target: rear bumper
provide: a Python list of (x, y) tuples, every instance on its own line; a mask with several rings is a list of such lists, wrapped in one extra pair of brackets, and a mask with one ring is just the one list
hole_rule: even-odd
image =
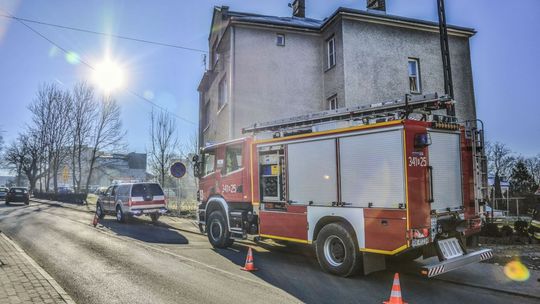
[(29, 198), (27, 197), (7, 197), (7, 196), (3, 199), (8, 200), (10, 201), (8, 202), (25, 202), (29, 201)]
[(493, 257), (493, 253), (491, 249), (484, 249), (477, 251), (473, 252), (454, 258), (450, 259), (437, 263), (429, 265), (425, 265), (420, 267), (420, 275), (430, 278), (456, 269), (467, 265), (473, 263), (475, 263), (490, 259)]
[(169, 211), (164, 207), (160, 207), (156, 208), (131, 208), (128, 212), (129, 215), (135, 216), (139, 216), (147, 214), (153, 214), (158, 213), (162, 215), (163, 214), (167, 213)]

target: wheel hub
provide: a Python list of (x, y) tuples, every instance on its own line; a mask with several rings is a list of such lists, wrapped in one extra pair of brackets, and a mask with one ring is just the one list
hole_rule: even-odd
[(216, 220), (215, 220), (211, 223), (210, 228), (210, 234), (212, 238), (214, 241), (218, 241), (221, 237), (222, 231), (222, 227), (220, 222)]
[(343, 264), (346, 258), (346, 251), (344, 243), (338, 236), (332, 235), (325, 240), (324, 247), (324, 253), (325, 257), (329, 264), (335, 267), (339, 266)]

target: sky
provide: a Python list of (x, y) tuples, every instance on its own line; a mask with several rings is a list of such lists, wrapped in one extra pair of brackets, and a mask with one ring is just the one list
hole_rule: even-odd
[[(471, 38), (471, 46), (474, 86), (478, 117), (485, 122), (487, 140), (503, 142), (518, 154), (529, 156), (540, 154), (540, 99), (537, 92), (540, 82), (537, 72), (540, 68), (540, 0), (446, 0), (447, 23), (476, 29), (478, 33)], [(97, 65), (108, 55), (122, 67), (126, 76), (125, 90), (112, 93), (121, 106), (123, 123), (127, 133), (126, 141), (130, 151), (146, 152), (149, 140), (149, 116), (153, 106), (127, 91), (141, 95), (178, 116), (177, 123), (179, 136), (186, 140), (196, 132), (198, 117), (198, 99), (197, 86), (204, 71), (202, 52), (186, 50), (111, 38), (29, 23), (33, 28), (63, 48), (77, 55), (79, 59), (92, 65)], [(0, 0), (0, 15), (7, 13), (22, 18), (172, 44), (202, 50), (208, 50), (208, 35), (214, 6), (229, 5), (231, 10), (290, 17), (289, 0), (226, 1), (188, 0), (61, 0), (37, 1)], [(0, 128), (6, 142), (11, 142), (30, 120), (28, 108), (41, 84), (54, 82), (63, 88), (71, 89), (77, 81), (91, 81), (91, 70), (75, 57), (67, 58), (63, 52), (16, 21), (0, 16)], [(436, 0), (387, 0), (387, 13), (395, 15), (437, 21)], [(320, 19), (327, 17), (340, 6), (361, 9), (365, 8), (366, 0), (344, 1), (306, 0), (306, 13), (308, 17)]]

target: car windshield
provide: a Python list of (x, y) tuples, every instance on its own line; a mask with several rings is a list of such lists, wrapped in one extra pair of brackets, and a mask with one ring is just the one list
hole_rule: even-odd
[(151, 183), (147, 184), (137, 184), (133, 185), (132, 190), (132, 196), (135, 197), (153, 196), (157, 196), (164, 195), (163, 191), (160, 186), (159, 184)]
[(27, 190), (25, 189), (18, 188), (14, 188), (9, 192), (13, 193), (17, 193), (18, 194), (23, 193), (27, 193)]

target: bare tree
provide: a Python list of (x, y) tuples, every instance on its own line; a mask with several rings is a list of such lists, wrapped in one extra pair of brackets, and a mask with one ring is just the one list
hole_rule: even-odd
[(495, 142), (494, 144), (490, 143), (487, 144), (487, 155), (489, 163), (488, 168), (490, 172), (494, 177), (495, 181), (495, 198), (502, 197), (502, 193), (500, 184), (501, 178), (503, 176), (508, 178), (510, 175), (510, 171), (512, 168), (516, 158), (512, 155), (512, 151), (504, 144), (499, 142)]
[(16, 172), (16, 186), (21, 186), (21, 181), (23, 164), (25, 156), (22, 145), (18, 142), (14, 140), (7, 148), (4, 155), (4, 161), (6, 165), (10, 166), (12, 170)]
[(90, 184), (96, 161), (100, 156), (100, 151), (121, 147), (121, 141), (125, 134), (122, 130), (122, 125), (120, 117), (120, 108), (115, 100), (110, 97), (104, 97), (98, 108), (99, 108), (97, 117), (91, 128), (91, 149), (89, 159), (88, 175), (87, 176), (85, 188), (88, 191)]
[(75, 85), (72, 95), (72, 113), (70, 121), (71, 151), (71, 172), (74, 191), (81, 192), (82, 175), (86, 164), (87, 158), (85, 154), (86, 149), (90, 144), (92, 128), (98, 116), (98, 106), (95, 101), (93, 88), (83, 82)]
[(56, 84), (48, 84), (42, 86), (39, 90), (36, 98), (29, 108), (33, 116), (33, 127), (39, 135), (43, 150), (46, 156), (45, 163), (40, 166), (46, 173), (46, 190), (50, 190), (50, 182), (52, 177), (54, 191), (57, 192), (58, 188), (58, 176), (61, 166), (65, 164), (65, 160), (69, 153), (67, 146), (70, 139), (69, 134), (69, 129), (72, 106), (71, 97), (70, 93), (60, 90)]
[(176, 135), (176, 123), (173, 117), (168, 113), (162, 111), (158, 114), (155, 114), (152, 110), (151, 117), (151, 127), (150, 131), (151, 139), (150, 166), (151, 165), (153, 173), (158, 176), (158, 180), (164, 187), (168, 169), (171, 164), (171, 159), (178, 153), (178, 139)]
[(534, 181), (536, 185), (540, 185), (540, 154), (536, 155), (537, 156), (526, 158), (524, 159), (524, 163), (527, 168), (532, 176)]

